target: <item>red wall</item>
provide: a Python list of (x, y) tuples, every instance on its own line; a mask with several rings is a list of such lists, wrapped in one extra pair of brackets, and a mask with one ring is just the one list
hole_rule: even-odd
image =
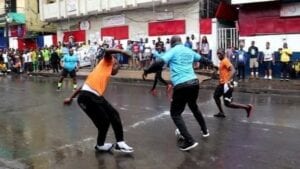
[(101, 28), (101, 37), (105, 36), (109, 36), (114, 37), (114, 39), (118, 40), (127, 39), (129, 38), (129, 28), (126, 24), (126, 26), (122, 26), (110, 27)]
[(168, 35), (172, 35), (185, 34), (186, 31), (185, 26), (185, 20), (171, 20), (171, 21), (153, 22), (148, 23), (148, 26), (149, 36), (153, 36)]
[(239, 30), (241, 36), (251, 36), (265, 34), (283, 34), (300, 33), (300, 17), (280, 17), (280, 7), (281, 9), (280, 3), (276, 3), (271, 3), (254, 4), (242, 6), (239, 13)]

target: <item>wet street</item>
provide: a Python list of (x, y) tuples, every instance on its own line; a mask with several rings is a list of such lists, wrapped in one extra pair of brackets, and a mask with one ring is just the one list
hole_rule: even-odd
[[(80, 109), (75, 100), (71, 106), (64, 106), (62, 102), (64, 98), (70, 95), (72, 82), (67, 79), (63, 85), (63, 91), (56, 92), (56, 79), (37, 77), (9, 77), (0, 77), (0, 89), (1, 93), (0, 102), (0, 168), (68, 169), (197, 169), (201, 168), (206, 169), (300, 169), (300, 96), (274, 95), (235, 93), (234, 98), (237, 102), (255, 104), (255, 109), (253, 115), (250, 119), (246, 119), (246, 112), (239, 110), (225, 109), (227, 117), (223, 119), (215, 119), (212, 115), (218, 111), (213, 100), (213, 90), (200, 89), (198, 102), (199, 106), (205, 117), (210, 133), (210, 137), (202, 139), (200, 129), (187, 106), (183, 116), (191, 133), (199, 144), (196, 148), (188, 152), (182, 152), (176, 146), (176, 139), (174, 133), (175, 127), (169, 115), (169, 105), (164, 88), (158, 88), (158, 96), (154, 97), (149, 92), (150, 86), (121, 83), (111, 83), (106, 94), (107, 100), (111, 102), (120, 113), (125, 131), (125, 141), (134, 148), (135, 152), (129, 155), (118, 153), (95, 153), (94, 149), (97, 131), (90, 120)], [(107, 142), (114, 142), (114, 135), (110, 127)]]

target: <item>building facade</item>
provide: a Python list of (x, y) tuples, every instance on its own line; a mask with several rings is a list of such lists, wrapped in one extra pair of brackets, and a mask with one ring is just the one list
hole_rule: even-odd
[(197, 37), (199, 37), (199, 0), (40, 0), (41, 21), (54, 22), (58, 24), (57, 37), (58, 41), (64, 42), (68, 42), (68, 37), (73, 36), (76, 42), (98, 41), (102, 41), (107, 38), (111, 38), (120, 40), (124, 42), (129, 39), (134, 40), (138, 40), (141, 38), (148, 38), (150, 41), (159, 37), (164, 40), (172, 35), (179, 35), (183, 37), (192, 35), (193, 34)]
[(296, 53), (300, 51), (299, 41), (300, 37), (300, 2), (296, 0), (254, 0), (232, 0), (232, 4), (236, 6), (239, 10), (238, 28), (240, 36), (240, 39), (245, 41), (246, 47), (250, 47), (251, 41), (256, 41), (257, 46), (260, 46), (261, 48), (265, 47), (266, 41), (270, 41), (271, 47), (274, 51), (278, 51), (279, 48), (282, 48), (283, 43), (287, 42), (290, 49)]
[[(47, 34), (56, 33), (56, 26), (52, 23), (44, 22), (39, 19), (39, 1), (35, 0), (5, 0), (0, 2), (0, 48), (7, 48), (7, 42), (9, 42), (9, 47), (12, 48), (24, 49), (35, 48), (37, 47), (37, 37), (41, 35)], [(9, 41), (7, 41), (6, 28), (8, 28), (8, 33)], [(8, 25), (5, 24), (8, 22)]]

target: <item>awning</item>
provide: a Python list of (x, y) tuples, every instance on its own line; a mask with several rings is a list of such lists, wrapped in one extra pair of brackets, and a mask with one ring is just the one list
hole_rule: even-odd
[(236, 21), (238, 18), (238, 11), (234, 6), (230, 6), (232, 5), (225, 3), (227, 2), (221, 1), (219, 5), (216, 13), (216, 18), (223, 20), (230, 21)]
[(8, 17), (11, 18), (13, 23), (21, 24), (25, 24), (26, 20), (26, 18), (24, 14), (22, 13), (8, 13)]

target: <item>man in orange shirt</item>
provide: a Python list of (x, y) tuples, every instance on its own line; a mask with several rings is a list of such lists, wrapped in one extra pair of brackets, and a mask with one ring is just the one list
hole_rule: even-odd
[(215, 90), (214, 95), (214, 99), (217, 105), (220, 112), (214, 115), (216, 117), (224, 118), (226, 117), (223, 110), (221, 103), (220, 97), (223, 96), (225, 106), (236, 109), (245, 109), (247, 114), (248, 119), (249, 118), (251, 114), (253, 106), (250, 104), (246, 105), (233, 102), (232, 94), (233, 92), (233, 86), (234, 86), (233, 82), (233, 78), (235, 73), (235, 69), (227, 57), (225, 57), (225, 50), (223, 49), (218, 49), (217, 54), (220, 61), (219, 72), (220, 79), (219, 84)]
[(114, 131), (117, 143), (115, 145), (115, 150), (126, 153), (133, 153), (133, 148), (127, 145), (124, 141), (123, 133), (123, 129), (120, 116), (118, 112), (103, 96), (108, 84), (111, 75), (117, 74), (119, 66), (117, 61), (112, 55), (119, 53), (125, 56), (130, 56), (127, 52), (117, 49), (104, 49), (103, 58), (88, 76), (84, 84), (75, 91), (74, 91), (70, 97), (64, 100), (64, 104), (68, 105), (71, 104), (73, 98), (79, 94), (78, 99), (78, 103), (81, 108), (91, 119), (98, 130), (97, 144), (94, 148), (98, 151), (110, 151), (114, 144), (110, 143), (105, 143), (106, 135), (111, 123)]

